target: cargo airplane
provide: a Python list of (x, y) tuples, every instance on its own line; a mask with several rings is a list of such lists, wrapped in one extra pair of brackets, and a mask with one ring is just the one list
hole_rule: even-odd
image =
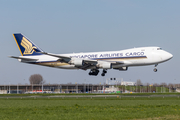
[(128, 67), (134, 66), (138, 66), (155, 65), (154, 70), (154, 72), (157, 72), (157, 68), (156, 68), (158, 64), (169, 60), (173, 57), (173, 55), (163, 50), (159, 47), (142, 47), (123, 50), (117, 51), (95, 52), (83, 53), (61, 54), (54, 54), (45, 52), (26, 37), (20, 33), (16, 33), (18, 34), (13, 34), (15, 40), (22, 56), (17, 57), (15, 56), (9, 56), (12, 58), (18, 59), (20, 62), (39, 65), (57, 68), (68, 69), (78, 69), (85, 70), (90, 69), (89, 75), (92, 75), (97, 76), (99, 72), (99, 69), (102, 69), (102, 77), (106, 74), (108, 69), (113, 69), (117, 70), (124, 71), (128, 70)]

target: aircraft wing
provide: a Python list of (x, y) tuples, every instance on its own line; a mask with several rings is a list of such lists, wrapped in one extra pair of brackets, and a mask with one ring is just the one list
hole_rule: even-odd
[(71, 57), (59, 55), (50, 53), (42, 52), (40, 53), (51, 56), (56, 57), (63, 59), (71, 59)]
[[(55, 54), (54, 54), (43, 52), (40, 53), (44, 54), (55, 57), (59, 58), (60, 61), (68, 63), (69, 61), (73, 59), (72, 57), (59, 55)], [(83, 59), (85, 63), (97, 64), (97, 60)]]
[(98, 61), (100, 62), (101, 61), (101, 63), (106, 62), (107, 63), (108, 62), (114, 65), (123, 64), (124, 64), (124, 61), (108, 61), (97, 60), (85, 59), (75, 58), (68, 56), (66, 56), (55, 54), (43, 52), (40, 52), (43, 54), (59, 58), (59, 61), (62, 62), (68, 63), (72, 63), (73, 60), (80, 60), (84, 61), (84, 65), (79, 67), (77, 67), (77, 68), (85, 70), (90, 69), (94, 67), (96, 67), (96, 66), (98, 63)]
[(59, 58), (59, 61), (67, 63), (71, 60), (71, 57), (67, 56), (64, 56), (56, 54), (48, 53), (44, 52), (40, 52), (40, 53), (51, 56)]

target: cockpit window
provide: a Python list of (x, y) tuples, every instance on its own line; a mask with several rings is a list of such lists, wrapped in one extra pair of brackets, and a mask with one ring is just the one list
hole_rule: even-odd
[(162, 48), (157, 48), (157, 50), (162, 50)]

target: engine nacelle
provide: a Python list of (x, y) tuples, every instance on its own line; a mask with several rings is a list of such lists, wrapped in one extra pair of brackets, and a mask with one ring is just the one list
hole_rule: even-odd
[(118, 70), (123, 71), (127, 71), (128, 69), (128, 67), (121, 67), (119, 68), (118, 69)]
[(74, 59), (72, 63), (73, 64), (77, 67), (80, 67), (84, 65), (84, 60), (78, 59)]
[(108, 62), (106, 63), (102, 63), (100, 66), (101, 68), (106, 69), (111, 69), (112, 68), (112, 64)]

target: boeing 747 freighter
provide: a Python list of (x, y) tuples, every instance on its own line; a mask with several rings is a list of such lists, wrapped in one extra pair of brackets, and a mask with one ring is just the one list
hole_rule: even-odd
[(20, 62), (39, 65), (57, 68), (66, 69), (78, 69), (85, 70), (90, 69), (89, 75), (92, 75), (97, 76), (99, 72), (99, 69), (102, 69), (102, 77), (106, 74), (108, 69), (113, 69), (117, 70), (124, 71), (128, 70), (128, 67), (134, 66), (138, 66), (155, 65), (154, 72), (157, 72), (157, 68), (156, 68), (158, 64), (169, 60), (173, 57), (173, 55), (163, 50), (159, 47), (142, 47), (123, 50), (117, 51), (95, 52), (83, 53), (61, 54), (54, 54), (45, 52), (36, 45), (26, 37), (20, 33), (16, 33), (18, 34), (13, 34), (15, 40), (22, 56), (17, 57), (13, 56), (9, 56), (12, 58), (18, 59)]

